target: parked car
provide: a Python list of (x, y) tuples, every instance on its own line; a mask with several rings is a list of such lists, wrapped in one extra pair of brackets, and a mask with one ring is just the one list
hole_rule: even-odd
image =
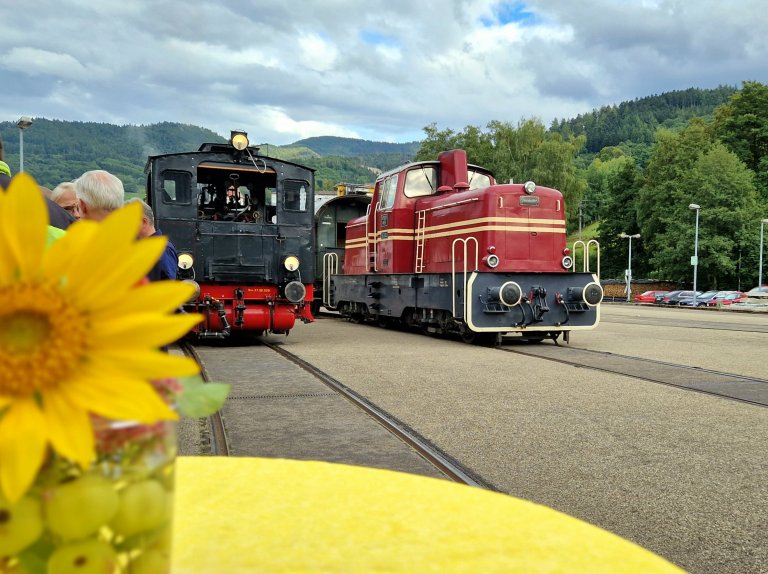
[[(678, 305), (680, 300), (687, 298), (692, 298), (694, 291), (679, 291), (663, 298), (663, 304), (670, 305)], [(704, 293), (696, 291), (697, 297)]]
[[(712, 290), (714, 291), (709, 291), (696, 295), (696, 306), (699, 307), (706, 306), (708, 302), (721, 292)], [(693, 294), (691, 291), (691, 294), (684, 297), (680, 297), (677, 304), (681, 306), (693, 306)]]
[(669, 291), (650, 290), (652, 291), (646, 291), (641, 294), (634, 297), (633, 300), (636, 303), (655, 303), (658, 296), (666, 295)]
[(666, 304), (670, 297), (676, 296), (677, 294), (681, 293), (681, 290), (674, 290), (668, 292), (665, 294), (657, 295), (655, 301), (656, 304)]
[(749, 290), (746, 294), (747, 300), (746, 302), (751, 303), (764, 304), (768, 304), (768, 285), (762, 285)]
[(708, 301), (707, 306), (730, 305), (734, 303), (741, 303), (746, 302), (747, 298), (746, 293), (737, 291), (727, 291), (723, 292), (718, 292), (717, 296)]

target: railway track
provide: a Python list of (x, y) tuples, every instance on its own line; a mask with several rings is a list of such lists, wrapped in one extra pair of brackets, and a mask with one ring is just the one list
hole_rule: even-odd
[[(220, 410), (209, 417), (208, 421), (210, 432), (210, 454), (218, 456), (229, 456), (229, 449), (226, 436), (225, 428), (222, 420)], [(194, 359), (200, 367), (202, 377), (204, 381), (210, 382), (211, 378), (201, 358), (193, 346), (188, 342), (181, 342), (180, 347), (184, 354)]]
[[(439, 474), (461, 484), (489, 489), (493, 488), (409, 427), (335, 379), (304, 360), (275, 344), (254, 338), (253, 345), (265, 347), (311, 376), (317, 382), (332, 390), (333, 393), (319, 392), (285, 393), (281, 395), (262, 395), (232, 396), (227, 400), (248, 399), (254, 400), (299, 399), (304, 401), (321, 400), (331, 394), (342, 398), (356, 410), (365, 414), (364, 420), (369, 424), (376, 424), (398, 439), (405, 447), (435, 468)], [(209, 423), (211, 436), (210, 449), (212, 455), (229, 456), (233, 454), (230, 448), (232, 438), (225, 429), (234, 430), (252, 416), (246, 412), (240, 413), (225, 408), (209, 418)], [(215, 377), (211, 375), (204, 359), (193, 344), (185, 343), (181, 345), (183, 353), (194, 358), (200, 366), (204, 380), (227, 380), (220, 370)], [(318, 438), (339, 441), (338, 437), (326, 436)], [(286, 442), (291, 442), (291, 437), (285, 437)], [(260, 373), (254, 372), (254, 377), (259, 377)], [(312, 457), (319, 461), (323, 457)], [(333, 432), (326, 429), (322, 432)]]
[(761, 406), (768, 406), (768, 380), (714, 370), (607, 352), (562, 346), (544, 344), (532, 346), (515, 345), (498, 347), (503, 352), (529, 356), (577, 367), (627, 376), (633, 378)]

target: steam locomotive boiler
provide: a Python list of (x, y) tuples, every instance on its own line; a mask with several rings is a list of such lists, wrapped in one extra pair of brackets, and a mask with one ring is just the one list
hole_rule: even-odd
[(314, 171), (308, 167), (262, 155), (257, 147), (250, 147), (245, 132), (233, 132), (227, 144), (203, 144), (198, 151), (150, 156), (146, 164), (148, 202), (153, 207), (157, 226), (171, 239), (179, 254), (179, 279), (194, 282), (197, 286), (198, 295), (184, 306), (186, 311), (202, 313), (205, 319), (194, 331), (199, 338), (224, 338), (236, 332), (287, 334), (298, 319), (305, 322), (314, 320), (310, 309), (315, 278), (314, 240)]
[(344, 266), (338, 269), (324, 262), (328, 290), (323, 296), (325, 306), (340, 311), (342, 315), (358, 321), (397, 322), (437, 334), (454, 333), (468, 342), (493, 343), (506, 334), (517, 334), (529, 340), (569, 338), (569, 331), (591, 329), (598, 324), (603, 293), (597, 275), (588, 271), (576, 272), (566, 241), (564, 200), (561, 192), (529, 182), (522, 184), (498, 184), (489, 170), (468, 163), (463, 149), (441, 153), (437, 161), (411, 163), (379, 176), (367, 214), (349, 221), (346, 226)]

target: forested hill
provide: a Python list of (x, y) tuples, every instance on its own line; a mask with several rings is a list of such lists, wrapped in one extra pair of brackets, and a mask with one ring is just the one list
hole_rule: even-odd
[(585, 134), (587, 138), (586, 147), (587, 152), (595, 153), (607, 146), (615, 146), (624, 142), (630, 142), (636, 144), (652, 144), (655, 139), (655, 131), (662, 126), (675, 130), (682, 129), (692, 117), (711, 118), (715, 108), (725, 103), (738, 91), (736, 87), (721, 86), (714, 89), (690, 88), (686, 90), (668, 92), (656, 95), (623, 102), (618, 105), (602, 107), (568, 120), (555, 120), (550, 127), (551, 131), (578, 135)]
[(294, 142), (292, 146), (303, 146), (311, 149), (321, 155), (332, 155), (346, 157), (352, 156), (385, 155), (397, 154), (413, 158), (420, 147), (420, 142), (398, 143), (379, 142), (350, 138), (326, 136), (308, 138)]
[[(122, 126), (100, 123), (53, 120), (35, 118), (32, 127), (24, 131), (25, 170), (34, 175), (43, 186), (52, 187), (63, 181), (70, 181), (89, 169), (106, 169), (121, 177), (128, 193), (142, 193), (144, 189), (143, 169), (148, 155), (196, 150), (204, 142), (225, 142), (225, 138), (208, 129), (192, 125), (166, 122), (139, 126)], [(553, 121), (549, 131), (587, 136), (586, 147), (581, 150), (581, 165), (587, 165), (593, 155), (605, 147), (633, 143), (648, 154), (659, 126), (681, 130), (692, 116), (710, 117), (717, 106), (726, 102), (737, 90), (732, 87), (722, 86), (713, 90), (691, 89), (647, 97), (600, 108), (573, 118)], [(398, 144), (329, 136), (305, 138), (285, 147), (261, 143), (261, 153), (304, 164), (316, 169), (316, 187), (321, 190), (330, 190), (338, 182), (371, 183), (378, 172), (390, 170), (415, 158), (423, 142), (414, 142)], [(16, 173), (19, 163), (19, 131), (14, 122), (0, 122), (0, 134), (5, 142), (7, 162)], [(426, 141), (434, 127), (426, 126)], [(488, 118), (504, 122), (509, 118)]]
[[(91, 169), (106, 169), (121, 178), (128, 193), (144, 192), (144, 166), (149, 155), (195, 150), (204, 142), (225, 142), (225, 138), (207, 129), (190, 125), (167, 122), (144, 126), (119, 126), (105, 123), (64, 121), (35, 118), (32, 127), (24, 131), (24, 166), (41, 184), (51, 188), (63, 181), (69, 181)], [(0, 122), (0, 131), (6, 150), (6, 161), (15, 173), (19, 164), (19, 131), (14, 122)]]
[[(69, 181), (91, 169), (106, 169), (121, 178), (128, 193), (143, 193), (145, 185), (143, 171), (148, 155), (197, 150), (203, 142), (226, 142), (225, 138), (208, 129), (191, 125), (167, 122), (140, 126), (122, 126), (100, 123), (53, 120), (35, 118), (32, 127), (24, 131), (24, 170), (33, 174), (40, 184), (51, 188), (63, 181)], [(332, 137), (318, 137), (303, 140), (287, 146), (261, 145), (261, 153), (303, 164), (316, 169), (316, 184), (319, 189), (332, 189), (338, 182), (371, 183), (377, 174), (412, 160), (419, 143), (397, 144)], [(0, 132), (6, 148), (6, 160), (15, 174), (19, 166), (19, 131), (14, 122), (0, 122)]]

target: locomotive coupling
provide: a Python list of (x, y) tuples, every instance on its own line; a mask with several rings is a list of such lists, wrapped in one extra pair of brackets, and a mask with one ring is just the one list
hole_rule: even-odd
[(284, 286), (283, 291), (286, 299), (292, 303), (297, 304), (304, 300), (306, 296), (306, 289), (305, 285), (298, 281), (291, 281)]
[(519, 284), (513, 281), (508, 281), (500, 286), (489, 287), (487, 290), (487, 298), (489, 302), (500, 302), (509, 307), (513, 307), (519, 304), (522, 298), (522, 290)]

